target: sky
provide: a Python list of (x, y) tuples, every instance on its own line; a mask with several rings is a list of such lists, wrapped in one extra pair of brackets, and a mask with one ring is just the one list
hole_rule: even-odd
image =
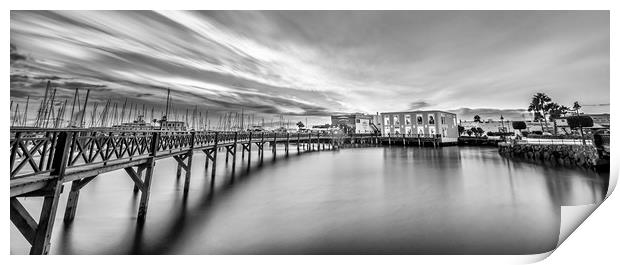
[(265, 117), (285, 115), (294, 119), (309, 115), (319, 122), (325, 121), (330, 114), (360, 112), (368, 113), (415, 110), (444, 110), (456, 112), (462, 120), (471, 120), (476, 113), (484, 118), (523, 119), (531, 97), (535, 92), (545, 92), (556, 102), (569, 106), (577, 99), (589, 113), (609, 113), (610, 93), (609, 11), (228, 11), (11, 11), (10, 32), (11, 50), (11, 100), (24, 107), (27, 96), (36, 102), (42, 100), (48, 79), (57, 90), (57, 104), (72, 100), (74, 89), (91, 90), (90, 103), (104, 104), (109, 98), (120, 105), (126, 98), (133, 104), (163, 108), (166, 101), (166, 90), (170, 88), (174, 110), (182, 113), (195, 107), (211, 113), (235, 112), (256, 113)]

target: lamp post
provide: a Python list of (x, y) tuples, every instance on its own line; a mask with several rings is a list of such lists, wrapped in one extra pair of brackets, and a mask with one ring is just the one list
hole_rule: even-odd
[(585, 136), (584, 138), (583, 130), (581, 122), (581, 120), (579, 117), (579, 110), (581, 107), (577, 100), (576, 102), (575, 100), (573, 108), (576, 112), (577, 116), (577, 121), (579, 125), (580, 131), (581, 136), (583, 145), (586, 145)]
[(501, 124), (501, 128), (500, 132), (503, 132), (505, 130), (503, 120), (504, 122), (504, 118), (503, 115), (500, 115)]

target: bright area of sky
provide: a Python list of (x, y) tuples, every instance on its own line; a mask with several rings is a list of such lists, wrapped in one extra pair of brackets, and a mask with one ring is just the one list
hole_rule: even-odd
[[(74, 88), (91, 89), (90, 102), (102, 104), (109, 98), (120, 104), (127, 98), (134, 104), (161, 107), (165, 104), (167, 87), (172, 90), (174, 108), (182, 113), (195, 107), (211, 113), (228, 111), (254, 113), (268, 119), (284, 114), (290, 119), (301, 120), (307, 114), (314, 123), (326, 123), (331, 113), (365, 112), (369, 113), (423, 109), (449, 110), (459, 114), (459, 119), (470, 120), (476, 113), (484, 118), (498, 119), (500, 114), (509, 119), (522, 119), (532, 94), (545, 91), (555, 102), (569, 106), (577, 99), (589, 113), (609, 112), (610, 78), (609, 11), (597, 11), (284, 11), (255, 12), (249, 11), (161, 11), (91, 11), (11, 11), (11, 100), (24, 106), (27, 96), (36, 101), (41, 101), (47, 79), (58, 89), (56, 101), (72, 100)], [(36, 108), (31, 106), (30, 117), (34, 118)]]

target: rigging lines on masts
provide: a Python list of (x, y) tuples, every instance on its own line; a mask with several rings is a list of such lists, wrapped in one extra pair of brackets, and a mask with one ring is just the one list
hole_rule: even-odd
[(167, 120), (167, 118), (169, 109), (170, 99), (170, 88), (168, 88), (167, 91), (167, 98), (166, 103), (165, 116)]

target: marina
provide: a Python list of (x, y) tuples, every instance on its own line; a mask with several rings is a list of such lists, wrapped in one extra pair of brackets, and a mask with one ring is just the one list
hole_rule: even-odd
[(616, 166), (611, 158), (610, 59), (610, 10), (323, 10), (147, 10), (10, 10), (10, 101), (7, 160), (11, 255), (187, 255), (194, 258), (190, 263), (212, 262), (209, 257), (191, 255), (495, 255), (491, 259), (528, 258), (529, 262), (551, 255), (585, 218), (575, 212), (590, 213), (606, 200), (616, 184)]

